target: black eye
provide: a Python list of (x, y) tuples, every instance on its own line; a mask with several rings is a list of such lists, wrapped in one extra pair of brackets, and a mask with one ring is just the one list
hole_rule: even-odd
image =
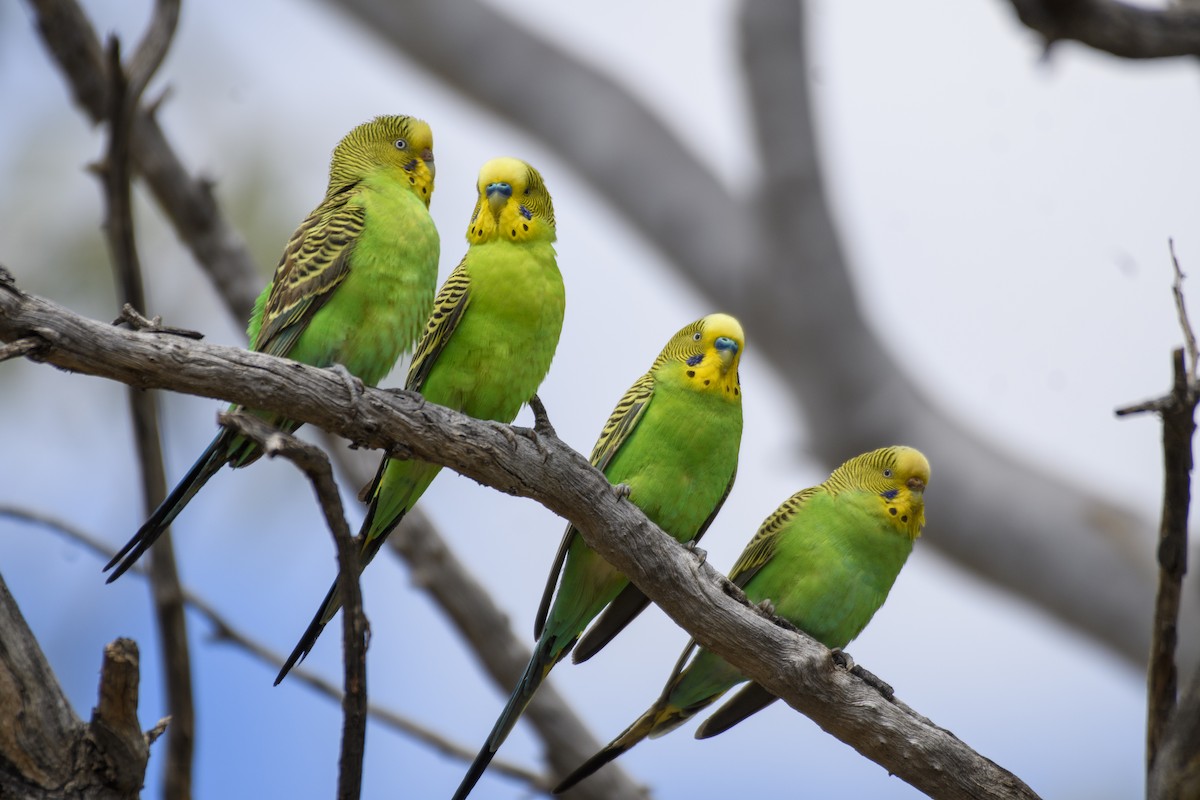
[(399, 150), (406, 150), (408, 147), (408, 142), (402, 138), (398, 139), (394, 142), (394, 146)]
[(693, 336), (693, 340), (696, 341), (700, 341), (702, 337), (702, 335), (700, 332), (696, 332)]
[(886, 478), (891, 478), (894, 472), (889, 468), (885, 468), (883, 471), (883, 476)]

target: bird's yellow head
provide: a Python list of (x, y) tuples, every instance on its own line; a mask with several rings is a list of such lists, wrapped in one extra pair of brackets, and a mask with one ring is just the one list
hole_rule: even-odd
[(740, 357), (745, 345), (744, 331), (736, 318), (724, 313), (715, 313), (702, 318), (680, 330), (668, 342), (654, 363), (652, 370), (670, 369), (681, 377), (686, 385), (698, 391), (721, 392), (728, 400), (740, 402), (740, 384), (738, 372)]
[(428, 124), (421, 120), (406, 116), (380, 116), (351, 130), (334, 148), (330, 169), (330, 180), (327, 197), (337, 193), (380, 170), (411, 188), (428, 207), (433, 193), (435, 172), (432, 131)]
[(550, 195), (539, 172), (527, 163), (517, 159), (504, 157), (491, 160), (484, 164), (480, 171), (477, 186), (478, 198), (467, 233), (468, 244), (500, 240), (520, 242), (535, 240), (554, 241), (556, 236), (554, 211)]
[(879, 496), (885, 516), (898, 528), (914, 539), (919, 536), (924, 525), (924, 491), (930, 478), (930, 465), (925, 456), (913, 447), (894, 446), (875, 450), (848, 460), (831, 475), (827, 484), (836, 490), (846, 488), (864, 489)]

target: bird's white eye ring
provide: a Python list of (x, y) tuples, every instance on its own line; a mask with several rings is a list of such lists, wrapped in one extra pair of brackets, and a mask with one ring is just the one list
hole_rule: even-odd
[(886, 467), (883, 471), (883, 476), (886, 478), (891, 478), (893, 474), (892, 469)]
[(696, 341), (700, 341), (702, 337), (702, 335), (700, 332), (696, 332), (693, 336), (693, 340)]
[(408, 142), (402, 138), (398, 139), (394, 142), (394, 146), (399, 150), (406, 150), (408, 147)]

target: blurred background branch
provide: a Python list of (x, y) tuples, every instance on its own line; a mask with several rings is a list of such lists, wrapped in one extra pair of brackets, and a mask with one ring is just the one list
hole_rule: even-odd
[[(739, 39), (764, 182), (745, 200), (729, 196), (709, 169), (670, 134), (652, 110), (588, 65), (476, 0), (416, 0), (402, 6), (380, 0), (337, 2), (367, 29), (407, 53), (457, 91), (540, 140), (570, 163), (630, 226), (638, 230), (669, 258), (671, 265), (713, 304), (749, 321), (748, 336), (790, 388), (806, 417), (809, 449), (831, 468), (849, 455), (892, 442), (920, 441), (934, 467), (937, 490), (929, 495), (929, 517), (937, 526), (928, 543), (968, 570), (1036, 604), (1140, 665), (1146, 662), (1154, 588), (1152, 523), (1122, 506), (1012, 456), (951, 419), (912, 382), (864, 318), (825, 193), (808, 88), (805, 17), (797, 0), (744, 0), (739, 13)], [(1187, 664), (1200, 657), (1200, 616), (1190, 615), (1180, 639)], [(479, 69), (475, 53), (486, 40), (490, 68)]]
[[(179, 0), (157, 1), (148, 29), (132, 56), (128, 72), (122, 62), (120, 40), (115, 34), (108, 38), (105, 94), (108, 140), (104, 159), (96, 168), (102, 183), (106, 209), (104, 227), (120, 305), (144, 312), (146, 300), (136, 237), (132, 201), (132, 127), (141, 106), (141, 96), (168, 51), (179, 16)], [(172, 722), (167, 731), (163, 794), (169, 800), (191, 799), (195, 732), (195, 710), (185, 614), (172, 541), (168, 529), (151, 555), (149, 580), (166, 678), (165, 689)], [(143, 512), (148, 516), (164, 498), (167, 491), (156, 394), (129, 388), (127, 395), (135, 448), (138, 456)]]

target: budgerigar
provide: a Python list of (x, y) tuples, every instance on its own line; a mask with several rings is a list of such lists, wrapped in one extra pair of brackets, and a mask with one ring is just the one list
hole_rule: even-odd
[[(745, 344), (742, 326), (727, 314), (711, 314), (683, 328), (670, 339), (649, 370), (622, 397), (603, 428), (590, 460), (613, 484), (628, 487), (628, 496), (652, 521), (681, 542), (696, 541), (710, 525), (733, 486), (742, 432), (742, 409), (738, 365)], [(575, 527), (568, 527), (556, 556), (535, 625), (536, 642), (532, 659), (454, 797), (465, 799), (554, 665), (574, 648), (576, 663), (592, 656), (649, 604), (644, 594), (586, 545)], [(584, 629), (604, 609), (604, 613), (581, 640)]]
[[(842, 648), (859, 634), (885, 600), (924, 525), (924, 493), (931, 467), (923, 454), (912, 448), (900, 446), (880, 449), (852, 458), (835, 470), (823, 484), (795, 493), (767, 518), (740, 557), (729, 576), (753, 604), (769, 600), (776, 613), (830, 648)], [(717, 700), (725, 691), (746, 680), (734, 667), (702, 647), (688, 663), (686, 658), (695, 645), (689, 643), (658, 700), (636, 722), (554, 788), (555, 793), (567, 790), (644, 739), (665, 734)], [(726, 730), (777, 699), (753, 682), (713, 714), (697, 731), (696, 738), (707, 738)]]
[[(432, 306), (439, 256), (439, 236), (428, 211), (435, 175), (432, 131), (426, 122), (408, 116), (382, 116), (356, 127), (333, 150), (326, 196), (292, 234), (272, 279), (257, 299), (248, 327), (250, 349), (320, 367), (339, 365), (372, 387), (387, 375), (403, 352), (411, 349)], [(105, 567), (109, 583), (119, 577), (151, 546), (198, 491), (225, 463), (240, 468), (258, 459), (260, 447), (244, 437), (222, 430), (150, 518)], [(263, 412), (264, 418), (283, 430), (294, 431), (300, 423)]]
[[(515, 158), (497, 158), (483, 165), (477, 183), (478, 199), (467, 231), (468, 251), (441, 288), (408, 374), (406, 388), (420, 392), (430, 402), (461, 411), (473, 417), (509, 423), (536, 391), (548, 371), (558, 342), (564, 317), (565, 291), (553, 248), (556, 232), (552, 202), (539, 171)], [(418, 460), (385, 458), (367, 494), (370, 505), (359, 535), (362, 567), (370, 561), (402, 518), (412, 508), (442, 467)], [(336, 579), (324, 602), (276, 678), (276, 684), (311, 650), (318, 636), (340, 606)]]

